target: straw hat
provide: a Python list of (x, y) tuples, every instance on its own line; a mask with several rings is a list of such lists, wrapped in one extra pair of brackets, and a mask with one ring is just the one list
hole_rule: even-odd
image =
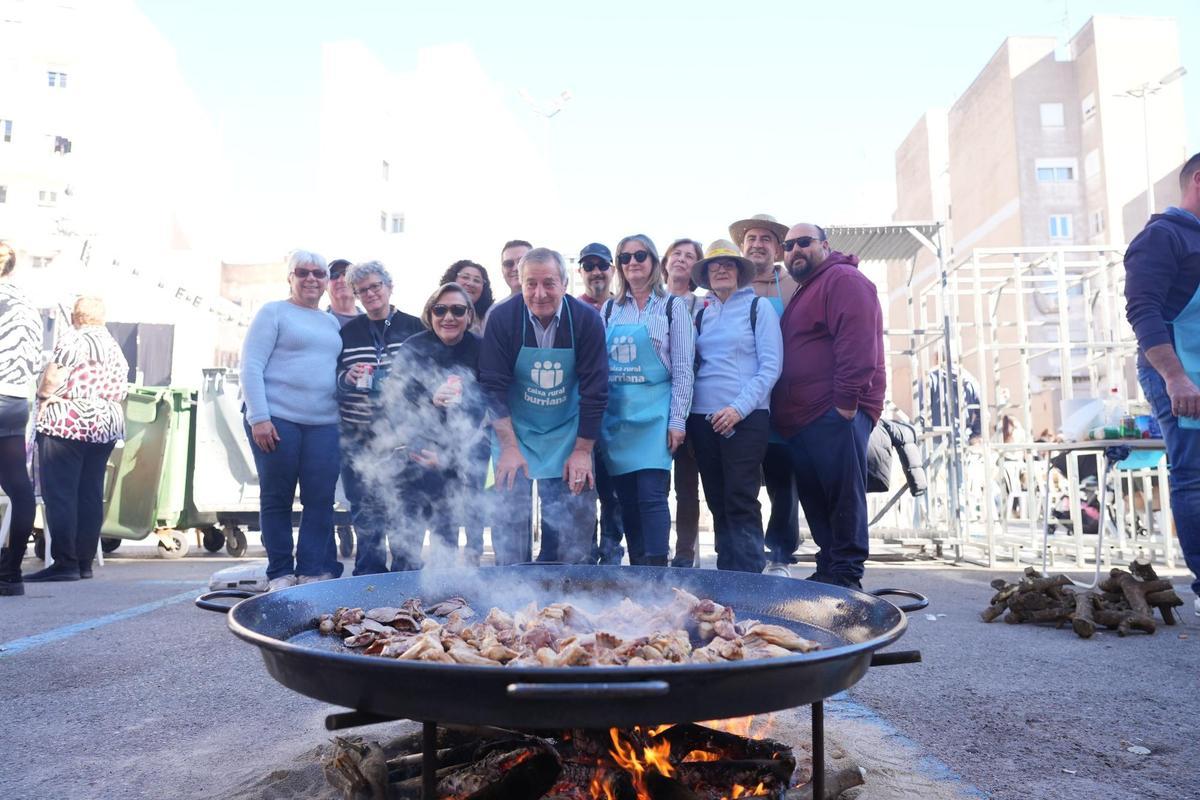
[(703, 289), (711, 290), (708, 278), (708, 265), (713, 261), (719, 259), (732, 259), (738, 263), (738, 275), (737, 284), (739, 289), (751, 283), (755, 269), (753, 264), (741, 254), (740, 250), (728, 240), (718, 239), (710, 244), (705, 252), (705, 257), (694, 264), (691, 273), (693, 282)]
[(760, 228), (768, 230), (775, 234), (780, 246), (786, 237), (788, 231), (788, 227), (779, 222), (772, 216), (768, 214), (757, 214), (752, 217), (736, 221), (729, 226), (729, 233), (734, 243), (739, 247), (743, 245), (747, 231), (754, 228)]

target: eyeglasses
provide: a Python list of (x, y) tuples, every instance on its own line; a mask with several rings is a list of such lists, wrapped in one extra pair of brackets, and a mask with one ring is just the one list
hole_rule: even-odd
[(309, 269), (298, 267), (293, 270), (293, 274), (298, 278), (305, 279), (311, 276), (321, 280), (327, 279), (328, 273), (323, 269), (317, 268)]
[(432, 315), (437, 318), (443, 318), (448, 312), (455, 318), (462, 318), (467, 314), (468, 310), (467, 306), (460, 304), (446, 305), (448, 304), (437, 304), (431, 307)]
[(340, 268), (336, 269), (331, 269), (329, 272), (329, 278), (332, 280), (336, 280), (341, 278), (345, 275), (347, 270), (344, 268)]
[(638, 264), (645, 262), (649, 254), (647, 250), (639, 250), (631, 254), (629, 253), (621, 253), (618, 258), (621, 265), (628, 265), (631, 260), (636, 260)]
[(737, 272), (738, 266), (736, 262), (729, 260), (719, 260), (710, 263), (708, 269), (710, 273), (716, 271), (727, 270)]
[(591, 273), (595, 270), (600, 270), (601, 272), (605, 272), (609, 270), (611, 265), (609, 263), (601, 261), (586, 261), (581, 264), (581, 268), (587, 273)]
[(783, 241), (783, 247), (786, 252), (791, 252), (794, 247), (798, 246), (803, 249), (809, 247), (815, 241), (819, 241), (819, 237), (809, 236), (803, 236)]
[(383, 282), (375, 282), (363, 287), (356, 287), (353, 293), (357, 296), (363, 296), (370, 293), (374, 293), (378, 292), (383, 288), (384, 284)]

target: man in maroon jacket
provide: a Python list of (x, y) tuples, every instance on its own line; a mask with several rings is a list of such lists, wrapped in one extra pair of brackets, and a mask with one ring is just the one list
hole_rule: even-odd
[(859, 589), (869, 550), (866, 499), (866, 460), (868, 438), (882, 411), (885, 386), (881, 309), (875, 286), (857, 269), (858, 257), (831, 250), (824, 231), (814, 224), (795, 224), (783, 244), (785, 267), (799, 286), (791, 298), (781, 320), (784, 350), (782, 373), (772, 392), (771, 423), (789, 444), (800, 502), (813, 537), (820, 549), (812, 580)]

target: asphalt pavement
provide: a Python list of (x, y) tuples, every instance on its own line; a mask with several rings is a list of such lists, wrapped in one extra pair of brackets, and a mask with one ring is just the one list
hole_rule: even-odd
[[(1001, 574), (968, 567), (870, 567), (866, 587), (898, 586), (923, 592), (933, 600), (928, 610), (910, 615), (910, 628), (896, 647), (921, 649), (922, 664), (872, 669), (851, 691), (829, 702), (830, 736), (857, 756), (869, 772), (860, 800), (889, 797), (1098, 798), (1191, 798), (1200, 796), (1200, 745), (1192, 732), (1200, 709), (1200, 624), (1182, 578), (1175, 585), (1188, 602), (1182, 624), (1151, 636), (1102, 633), (1085, 642), (1066, 629), (981, 623), (978, 615), (992, 593), (988, 581)], [(6, 725), (0, 727), (0, 798), (193, 798), (226, 796), (295, 766), (297, 758), (330, 739), (322, 723), (329, 707), (286, 690), (268, 676), (255, 649), (231, 636), (222, 616), (195, 609), (190, 602), (215, 570), (236, 562), (227, 556), (192, 556), (173, 562), (152, 557), (152, 548), (123, 547), (89, 582), (29, 585), (25, 598), (0, 597), (0, 660)], [(284, 796), (257, 789), (242, 796)]]

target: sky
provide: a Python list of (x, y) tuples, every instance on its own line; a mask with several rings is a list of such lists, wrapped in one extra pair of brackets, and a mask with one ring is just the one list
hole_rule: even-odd
[[(183, 76), (215, 123), (231, 176), (230, 199), (263, 215), (288, 215), (287, 204), (303, 202), (317, 152), (322, 42), (359, 39), (396, 73), (413, 69), (419, 48), (450, 43), (466, 43), (549, 161), (566, 226), (560, 247), (579, 246), (579, 237), (614, 243), (623, 234), (644, 230), (660, 241), (686, 235), (706, 241), (723, 236), (729, 221), (763, 211), (784, 220), (842, 224), (887, 222), (895, 206), (894, 151), (926, 108), (950, 107), (1008, 35), (1050, 35), (1065, 43), (1094, 13), (1175, 17), (1179, 25), (1190, 151), (1200, 150), (1200, 20), (1200, 2), (1193, 0), (1104, 1), (1012, 0), (1002, 3), (763, 0), (753, 2), (492, 2), (389, 0), (204, 0), (134, 0), (174, 48)], [(533, 113), (520, 95), (522, 91), (542, 100), (570, 91), (573, 99), (548, 123)]]

